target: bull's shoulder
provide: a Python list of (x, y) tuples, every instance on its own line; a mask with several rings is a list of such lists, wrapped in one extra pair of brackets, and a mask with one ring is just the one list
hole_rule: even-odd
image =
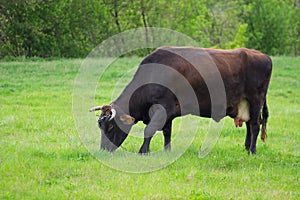
[(141, 63), (141, 65), (152, 63), (154, 63), (166, 65), (172, 67), (176, 66), (176, 65), (185, 63), (185, 55), (192, 52), (192, 48), (194, 47), (185, 47), (167, 46), (162, 46), (153, 51), (153, 52), (145, 57)]

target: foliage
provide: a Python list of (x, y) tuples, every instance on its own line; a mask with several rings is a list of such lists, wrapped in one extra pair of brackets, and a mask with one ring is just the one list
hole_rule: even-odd
[[(60, 59), (48, 61), (44, 59), (30, 59), (0, 62), (0, 199), (276, 199), (300, 199), (299, 187), (300, 169), (299, 144), (300, 140), (299, 129), (300, 95), (299, 58), (283, 57), (273, 57), (274, 69), (267, 97), (269, 106), (270, 116), (268, 123), (268, 138), (265, 144), (258, 140), (257, 146), (258, 154), (254, 156), (249, 154), (244, 150), (245, 126), (238, 129), (234, 127), (232, 119), (227, 117), (220, 138), (210, 154), (204, 158), (198, 158), (199, 148), (205, 137), (209, 121), (203, 118), (198, 118), (202, 126), (197, 132), (194, 141), (184, 155), (172, 164), (158, 171), (144, 174), (131, 174), (112, 169), (92, 157), (79, 138), (75, 125), (72, 109), (72, 93), (76, 76), (83, 59)], [(140, 62), (141, 58), (120, 58), (113, 64), (101, 78), (105, 85), (103, 93), (98, 93), (96, 101), (100, 103), (109, 103), (121, 77), (134, 69), (135, 64)], [(142, 138), (132, 136), (125, 141), (124, 148), (137, 152), (142, 142)], [(157, 133), (150, 144), (153, 151), (163, 149), (163, 137), (161, 133)], [(122, 149), (113, 154), (102, 152), (108, 158), (121, 156)], [(174, 127), (173, 140), (180, 137), (184, 137), (186, 133), (177, 133)], [(136, 159), (143, 159), (143, 157), (136, 155)], [(185, 124), (176, 124), (181, 126)]]
[(244, 27), (247, 26), (240, 17), (243, 13), (246, 8), (243, 1), (237, 0), (235, 1), (216, 1), (216, 3), (212, 3), (207, 6), (212, 10), (210, 12), (212, 24), (209, 30), (209, 34), (211, 43), (216, 47), (221, 48), (228, 48), (245, 47), (245, 42), (248, 38), (245, 38), (245, 32)]
[(245, 20), (248, 25), (247, 35), (249, 39), (246, 45), (252, 48), (259, 49), (264, 52), (274, 55), (279, 54), (284, 54), (292, 51), (293, 44), (295, 43), (295, 39), (299, 37), (295, 31), (298, 25), (297, 26), (295, 19), (298, 17), (295, 17), (296, 13), (295, 6), (292, 2), (288, 1), (268, 0), (256, 0), (251, 2), (251, 9), (245, 17)]
[(70, 57), (85, 56), (94, 46), (94, 44), (99, 43), (107, 34), (108, 25), (105, 14), (105, 8), (96, 0), (83, 1), (75, 0), (42, 1), (38, 0), (18, 0), (14, 1), (5, 1), (0, 4), (1, 18), (1, 43), (0, 56), (21, 56), (30, 57), (34, 56), (47, 57)]
[(248, 26), (247, 24), (238, 24), (238, 30), (236, 34), (235, 35), (234, 40), (226, 44), (225, 43), (225, 48), (230, 49), (246, 46), (247, 43), (249, 39), (248, 38), (246, 35), (246, 31)]
[(51, 0), (47, 1), (37, 0), (0, 0), (0, 58), (8, 56), (41, 57), (84, 57), (100, 42), (113, 35), (132, 28), (153, 26), (168, 28), (184, 33), (199, 42), (199, 46), (206, 47), (232, 48), (239, 47), (246, 47), (255, 48), (269, 54), (300, 54), (300, 25), (299, 21), (300, 13), (300, 3), (296, 0), (288, 0), (284, 1), (274, 0), (233, 0), (229, 1), (203, 0), (196, 1), (182, 0), (161, 0), (157, 1), (151, 0), (89, 0), (85, 1), (77, 0)]

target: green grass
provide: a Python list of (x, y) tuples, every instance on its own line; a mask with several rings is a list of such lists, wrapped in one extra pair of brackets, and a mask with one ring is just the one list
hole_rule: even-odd
[[(77, 59), (47, 60), (1, 61), (0, 66), (0, 199), (300, 199), (300, 76), (300, 58), (280, 57), (273, 58), (274, 66), (268, 97), (270, 116), (268, 126), (268, 138), (266, 144), (258, 140), (257, 148), (258, 154), (254, 156), (249, 156), (244, 149), (245, 126), (236, 130), (231, 119), (227, 118), (219, 140), (209, 155), (202, 159), (198, 157), (199, 148), (204, 140), (209, 121), (202, 118), (194, 140), (190, 147), (178, 160), (164, 168), (150, 173), (127, 173), (110, 168), (92, 156), (83, 144), (78, 135), (72, 110), (72, 95), (74, 81), (83, 60)], [(109, 103), (112, 98), (116, 97), (130, 78), (141, 58), (121, 58), (111, 65), (100, 79), (101, 87), (97, 87), (95, 99), (97, 103)], [(139, 137), (130, 136), (125, 142), (123, 146), (130, 151), (136, 152), (142, 143), (141, 132)], [(163, 141), (162, 133), (158, 133), (154, 138), (151, 145), (153, 152), (162, 149)], [(113, 157), (125, 160), (120, 150), (113, 154), (101, 152), (99, 156), (106, 161)], [(133, 154), (129, 159), (135, 159), (139, 161), (151, 162), (151, 157), (142, 157)], [(176, 133), (179, 121), (174, 126), (174, 139), (179, 138), (181, 133)], [(168, 153), (160, 153), (162, 157), (172, 156), (172, 151)], [(141, 131), (143, 125), (139, 124), (136, 128), (135, 133)]]

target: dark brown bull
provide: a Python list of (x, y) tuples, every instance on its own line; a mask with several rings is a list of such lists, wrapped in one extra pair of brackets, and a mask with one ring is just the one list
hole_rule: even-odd
[[(264, 141), (266, 137), (266, 125), (268, 117), (268, 110), (266, 102), (266, 96), (272, 69), (272, 62), (270, 57), (258, 51), (244, 48), (232, 50), (221, 50), (185, 47), (161, 47), (156, 50), (145, 58), (140, 65), (134, 77), (118, 98), (108, 106), (98, 106), (90, 109), (90, 111), (102, 110), (98, 123), (102, 133), (101, 144), (101, 148), (110, 151), (116, 150), (126, 138), (133, 124), (142, 121), (147, 125), (144, 131), (144, 142), (140, 149), (139, 153), (145, 153), (149, 152), (149, 145), (152, 137), (157, 130), (163, 130), (164, 140), (164, 146), (166, 150), (170, 149), (171, 139), (172, 120), (177, 117), (189, 114), (212, 118), (217, 122), (224, 117), (229, 116), (234, 119), (235, 126), (241, 126), (246, 121), (247, 131), (245, 142), (245, 146), (249, 153), (255, 154), (257, 137), (260, 130), (260, 124), (262, 124), (262, 130), (261, 139)], [(192, 97), (188, 96), (178, 97), (176, 92), (183, 94), (188, 88), (183, 87), (176, 76), (156, 69), (158, 65), (166, 66), (170, 69), (179, 73), (186, 79), (193, 91), (196, 97), (196, 103), (191, 101)], [(216, 83), (221, 76), (224, 93), (224, 101), (220, 101), (215, 108), (218, 112), (212, 113), (213, 101), (211, 91), (206, 82)], [(213, 72), (214, 70), (210, 63), (214, 63), (218, 73)], [(217, 88), (222, 94), (222, 88)], [(156, 76), (157, 80), (151, 82)]]

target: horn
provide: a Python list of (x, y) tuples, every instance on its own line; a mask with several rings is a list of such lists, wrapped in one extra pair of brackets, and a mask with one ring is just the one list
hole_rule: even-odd
[(103, 106), (95, 106), (97, 107), (93, 107), (89, 109), (89, 112), (98, 111), (96, 110), (101, 110)]
[(116, 111), (113, 107), (111, 110), (112, 114), (109, 120), (110, 122), (116, 115)]

